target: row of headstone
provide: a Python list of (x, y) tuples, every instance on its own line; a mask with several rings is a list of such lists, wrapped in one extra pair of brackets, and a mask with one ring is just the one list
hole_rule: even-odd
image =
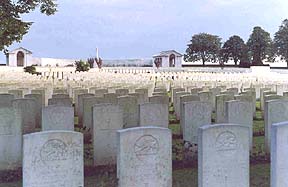
[[(109, 128), (100, 129), (107, 132), (110, 138), (109, 130), (115, 130), (113, 137), (119, 143), (114, 150), (117, 154), (117, 174), (120, 186), (172, 186), (172, 154), (171, 131), (165, 128), (151, 127), (144, 127), (132, 128), (118, 131), (118, 135), (115, 127)], [(49, 131), (24, 135), (23, 168), (23, 186), (73, 186), (78, 187), (83, 185), (83, 138), (81, 133), (66, 131)], [(199, 128), (198, 143), (198, 155), (199, 186), (249, 186), (249, 138), (250, 136), (249, 127), (232, 124), (224, 124), (222, 125), (207, 125)], [(21, 143), (22, 139), (21, 134), (20, 117), (14, 109), (10, 109), (0, 108), (0, 114), (6, 117), (1, 120), (1, 142), (14, 142), (15, 146), (11, 146), (6, 144), (1, 144), (1, 154), (7, 154), (0, 157), (4, 158), (1, 162), (1, 169), (10, 169), (21, 164)], [(283, 124), (273, 124), (272, 129), (271, 180), (271, 186), (286, 186), (285, 175), (283, 168), (287, 170), (286, 153), (284, 150), (286, 145), (286, 137), (288, 126), (287, 122)], [(114, 113), (114, 118), (106, 118), (112, 121), (111, 124), (121, 120), (121, 115), (116, 108), (111, 108), (111, 110), (116, 109)], [(107, 112), (100, 108), (94, 113), (101, 116)], [(101, 136), (99, 140), (108, 136)], [(98, 121), (100, 127), (102, 122)]]

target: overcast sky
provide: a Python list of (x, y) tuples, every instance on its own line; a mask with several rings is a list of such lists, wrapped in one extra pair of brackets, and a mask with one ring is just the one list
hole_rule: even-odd
[[(184, 54), (187, 45), (192, 35), (201, 32), (205, 32), (221, 36), (223, 42), (232, 35), (240, 35), (246, 42), (254, 26), (260, 26), (270, 33), (272, 37), (283, 20), (288, 17), (288, 0), (282, 0), (178, 0), (74, 0), (58, 0), (58, 12), (53, 16), (47, 16), (41, 15), (38, 11), (23, 17), (24, 20), (34, 22), (30, 30), (21, 43), (17, 43), (9, 47), (10, 50), (21, 46), (32, 51), (35, 57), (71, 58), (75, 59), (81, 58), (85, 59), (89, 57), (95, 56), (95, 48), (98, 47), (100, 56), (105, 59), (136, 58), (150, 58), (152, 55), (164, 50), (174, 49)], [(5, 61), (4, 55), (0, 54), (0, 61)]]

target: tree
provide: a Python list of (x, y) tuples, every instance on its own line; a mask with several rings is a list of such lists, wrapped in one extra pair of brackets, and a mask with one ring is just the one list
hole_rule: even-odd
[(80, 61), (76, 61), (75, 63), (76, 67), (76, 73), (78, 71), (79, 72), (88, 71), (90, 68), (90, 66), (88, 62), (85, 62), (81, 60)]
[(103, 64), (103, 62), (101, 58), (97, 58), (96, 56), (95, 61), (99, 69), (101, 69)]
[(157, 69), (161, 66), (162, 62), (162, 59), (160, 58), (156, 58), (154, 61), (154, 63)]
[(233, 35), (235, 36), (231, 36), (224, 44), (220, 52), (220, 55), (222, 59), (226, 62), (230, 59), (228, 58), (232, 58), (236, 66), (240, 60), (244, 54), (243, 54), (244, 52), (245, 44), (243, 40), (239, 36)]
[(189, 61), (202, 60), (204, 66), (206, 61), (212, 61), (216, 62), (218, 57), (221, 46), (221, 38), (215, 35), (213, 35), (205, 33), (202, 33), (192, 36), (191, 44), (189, 44), (185, 55), (184, 54), (184, 59), (185, 61)]
[(252, 63), (252, 65), (263, 65), (262, 59), (268, 58), (272, 56), (272, 41), (270, 37), (270, 34), (261, 28), (262, 27), (256, 26), (258, 27), (254, 27), (253, 31), (247, 43), (247, 45), (251, 54), (253, 58)]
[(281, 56), (281, 58), (285, 60), (287, 63), (287, 68), (288, 66), (288, 21), (286, 18), (282, 23), (282, 24), (279, 28), (279, 30), (275, 33), (274, 40), (275, 51), (277, 55)]
[(87, 61), (89, 65), (90, 68), (93, 68), (94, 66), (94, 58), (88, 58)]
[(250, 63), (249, 50), (247, 45), (244, 45), (243, 47), (241, 56), (239, 66), (242, 67), (250, 67), (251, 64)]
[(0, 51), (8, 52), (6, 48), (14, 42), (20, 42), (25, 34), (27, 33), (33, 22), (25, 22), (21, 19), (21, 15), (30, 13), (38, 7), (40, 7), (41, 13), (48, 15), (53, 15), (56, 11), (57, 5), (54, 0), (0, 0)]

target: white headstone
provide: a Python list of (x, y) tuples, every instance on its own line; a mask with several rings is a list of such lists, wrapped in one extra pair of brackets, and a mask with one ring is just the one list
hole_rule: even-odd
[(288, 160), (287, 162), (288, 154), (287, 146), (288, 144), (287, 140), (288, 130), (288, 122), (286, 121), (281, 123), (272, 124), (271, 133), (271, 175), (270, 173), (271, 179), (271, 187), (287, 187), (288, 185)]
[(69, 131), (48, 131), (44, 132), (35, 133), (24, 135), (23, 142), (24, 140), (23, 155), (23, 187), (84, 187), (83, 144), (83, 136), (81, 133)]
[(67, 130), (74, 131), (74, 109), (73, 107), (59, 106), (55, 105), (51, 105), (51, 106), (44, 107), (42, 110), (42, 131), (55, 130)]
[(11, 107), (12, 105), (12, 100), (14, 100), (14, 98), (15, 98), (13, 94), (8, 94), (2, 93), (4, 94), (0, 94), (0, 108), (3, 107)]
[(70, 98), (50, 98), (52, 99), (48, 99), (48, 105), (52, 105), (65, 106), (72, 106), (72, 99)]
[(24, 96), (24, 98), (33, 99), (36, 101), (36, 105), (37, 105), (35, 110), (36, 114), (36, 126), (37, 128), (41, 128), (42, 117), (41, 113), (43, 104), (42, 101), (42, 95), (40, 94), (28, 94)]
[(140, 122), (140, 126), (156, 126), (161, 127), (168, 128), (169, 121), (168, 117), (169, 117), (168, 105), (166, 104), (148, 103), (144, 103), (139, 106), (140, 108), (139, 112), (140, 118), (139, 116)]
[(84, 107), (83, 102), (83, 98), (92, 97), (95, 95), (93, 94), (86, 93), (84, 94), (79, 94), (78, 97), (78, 107), (77, 105), (78, 111), (78, 115), (77, 113), (78, 117), (78, 122), (81, 126), (83, 123), (83, 113)]
[(85, 137), (89, 137), (89, 135), (92, 135), (93, 123), (92, 118), (93, 120), (93, 105), (97, 104), (104, 103), (104, 98), (98, 97), (87, 97), (83, 98), (83, 127), (87, 128), (86, 129), (85, 133)]
[(4, 108), (0, 108), (0, 170), (14, 170), (20, 168), (22, 164), (22, 133), (21, 114), (11, 107), (2, 107)]
[(212, 106), (210, 102), (194, 101), (190, 101), (188, 102), (184, 102), (183, 105), (183, 111), (182, 118), (183, 120), (181, 124), (182, 125), (181, 127), (183, 131), (183, 137), (184, 141), (190, 142), (192, 144), (197, 144), (198, 142), (198, 128), (204, 125), (208, 125), (211, 124)]
[(243, 101), (234, 100), (232, 101), (227, 101), (226, 104), (226, 122), (229, 123), (233, 124), (237, 124), (248, 127), (250, 132), (250, 148), (252, 151), (253, 142), (252, 144), (253, 138), (253, 111), (251, 105), (251, 103)]
[(149, 97), (149, 102), (152, 103), (156, 103), (165, 104), (169, 105), (169, 98), (167, 95), (163, 96), (165, 95), (162, 96), (159, 95), (155, 96)]
[(137, 98), (132, 96), (121, 96), (119, 97), (118, 98), (118, 104), (122, 107), (123, 111), (124, 124), (124, 128), (137, 127), (139, 123), (139, 111), (138, 107)]
[(94, 165), (98, 166), (101, 165), (107, 165), (116, 164), (117, 148), (117, 130), (123, 129), (123, 113), (119, 105), (109, 104), (97, 104), (93, 106), (93, 145)]
[(264, 115), (265, 129), (265, 149), (266, 153), (269, 153), (270, 151), (270, 146), (271, 130), (271, 126), (272, 124), (281, 122), (288, 121), (288, 100), (270, 100), (272, 101), (267, 101), (265, 105)]
[(119, 182), (117, 186), (122, 187), (172, 187), (172, 141), (171, 132), (168, 128), (150, 127), (140, 127), (136, 128), (132, 128), (118, 131), (118, 142), (117, 165), (117, 177)]
[(16, 99), (12, 101), (12, 107), (20, 111), (21, 115), (22, 123), (22, 129), (24, 134), (34, 132), (36, 127), (36, 114), (37, 104), (35, 100), (33, 99)]
[(222, 95), (217, 95), (216, 98), (216, 123), (225, 123), (226, 121), (226, 116), (225, 118), (226, 111), (226, 107), (225, 102), (230, 100), (234, 100), (234, 96), (223, 94), (224, 95), (220, 94)]
[(198, 186), (205, 187), (249, 187), (249, 136), (250, 136), (248, 127), (232, 124), (220, 124), (218, 125), (210, 125), (204, 126), (199, 128), (198, 143)]

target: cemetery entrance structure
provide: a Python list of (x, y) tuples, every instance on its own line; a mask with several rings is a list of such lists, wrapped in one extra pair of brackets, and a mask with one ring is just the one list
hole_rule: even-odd
[(24, 67), (28, 65), (28, 63), (32, 57), (32, 52), (24, 48), (21, 47), (14, 50), (8, 52), (8, 63), (7, 61), (8, 66), (15, 67)]
[[(183, 55), (174, 50), (171, 50), (167, 51), (163, 51), (158, 54), (153, 56), (154, 63), (155, 62), (161, 62), (160, 65), (160, 67), (166, 67), (164, 68), (171, 67), (182, 67), (182, 59)], [(154, 68), (156, 66), (155, 63), (153, 64)]]

